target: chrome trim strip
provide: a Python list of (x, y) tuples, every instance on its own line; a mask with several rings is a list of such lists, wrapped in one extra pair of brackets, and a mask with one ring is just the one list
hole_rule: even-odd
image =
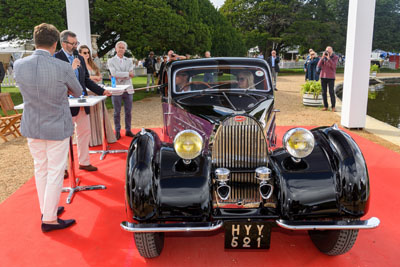
[(223, 226), (223, 221), (217, 221), (209, 223), (183, 223), (161, 224), (136, 224), (125, 221), (123, 221), (120, 225), (122, 229), (131, 232), (191, 232), (212, 231), (217, 230)]
[(314, 221), (310, 222), (304, 221), (294, 221), (276, 220), (277, 225), (283, 228), (291, 230), (340, 230), (363, 229), (372, 229), (378, 227), (380, 223), (380, 219), (373, 217), (367, 220), (353, 221)]

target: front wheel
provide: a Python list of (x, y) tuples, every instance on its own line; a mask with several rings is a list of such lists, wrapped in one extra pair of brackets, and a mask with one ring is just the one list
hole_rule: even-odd
[(134, 233), (134, 237), (136, 246), (141, 256), (145, 258), (154, 258), (159, 256), (160, 255), (164, 245), (164, 233), (158, 232), (156, 233)]
[(313, 230), (308, 231), (310, 237), (315, 246), (322, 252), (328, 255), (334, 256), (343, 254), (349, 251), (353, 246), (357, 238), (359, 229), (355, 230), (327, 230), (323, 231)]

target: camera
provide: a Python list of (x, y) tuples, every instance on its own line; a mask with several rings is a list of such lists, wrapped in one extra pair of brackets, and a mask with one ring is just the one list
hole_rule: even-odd
[(327, 51), (325, 51), (324, 54), (326, 56), (328, 56), (329, 55)]
[(170, 55), (172, 56), (170, 57), (176, 57), (176, 54), (174, 53)]

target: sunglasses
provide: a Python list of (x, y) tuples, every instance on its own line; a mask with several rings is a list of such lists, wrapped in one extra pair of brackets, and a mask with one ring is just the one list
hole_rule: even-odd
[(244, 77), (240, 77), (237, 79), (240, 83), (241, 82), (245, 81), (245, 78)]
[(80, 42), (73, 43), (66, 41), (63, 42), (71, 45), (74, 46), (79, 46)]
[(82, 52), (82, 54), (86, 55), (90, 55), (90, 52)]
[(188, 74), (186, 73), (181, 73), (177, 74), (177, 76), (188, 76)]

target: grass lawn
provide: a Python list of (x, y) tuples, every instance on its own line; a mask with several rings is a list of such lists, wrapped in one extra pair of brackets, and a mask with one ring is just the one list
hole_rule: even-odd
[[(3, 92), (9, 92), (15, 105), (17, 105), (23, 103), (22, 95), (17, 87), (2, 87), (1, 90)], [(134, 93), (133, 97), (133, 101), (137, 101), (147, 97), (155, 96), (157, 94), (154, 92), (146, 92), (146, 90), (139, 90)], [(136, 77), (131, 79), (133, 83), (135, 88), (141, 88), (146, 86), (147, 84), (147, 77)], [(107, 98), (106, 103), (107, 109), (112, 109), (113, 107), (111, 100), (111, 98)], [(105, 85), (106, 84), (110, 85), (110, 81), (105, 81)], [(3, 116), (4, 115), (1, 110), (0, 112)]]

